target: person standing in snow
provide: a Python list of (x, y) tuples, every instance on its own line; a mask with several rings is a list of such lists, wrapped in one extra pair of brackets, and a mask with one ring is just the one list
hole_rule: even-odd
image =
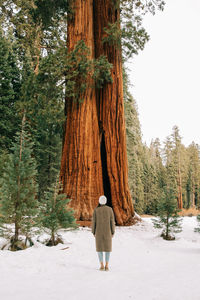
[[(104, 270), (108, 271), (109, 269), (108, 265), (109, 263), (110, 253), (112, 250), (112, 238), (115, 232), (115, 227), (114, 214), (112, 208), (106, 205), (108, 199), (104, 196), (100, 196), (99, 199), (99, 203), (98, 207), (94, 209), (92, 221), (92, 232), (95, 237), (96, 243), (96, 251), (97, 251), (100, 263), (100, 270)], [(105, 261), (106, 263), (104, 268), (103, 259), (103, 252), (105, 252)]]

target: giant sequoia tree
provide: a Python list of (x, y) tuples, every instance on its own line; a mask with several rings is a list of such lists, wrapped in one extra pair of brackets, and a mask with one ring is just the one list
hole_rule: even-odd
[[(131, 198), (128, 185), (126, 143), (123, 98), (122, 63), (122, 49), (124, 58), (137, 53), (139, 49), (143, 49), (145, 43), (148, 39), (148, 35), (142, 27), (142, 15), (147, 11), (154, 13), (156, 6), (162, 8), (163, 0), (101, 0), (58, 0), (54, 1), (44, 0), (0, 0), (0, 23), (5, 35), (10, 31), (18, 44), (17, 59), (21, 76), (20, 100), (17, 106), (20, 114), (26, 109), (26, 116), (35, 134), (37, 149), (36, 155), (39, 160), (39, 174), (38, 178), (40, 189), (39, 198), (43, 193), (43, 188), (51, 183), (53, 175), (52, 164), (56, 147), (53, 137), (59, 137), (60, 129), (60, 123), (55, 120), (56, 116), (60, 117), (60, 110), (63, 106), (62, 95), (64, 82), (66, 91), (65, 108), (66, 117), (60, 176), (63, 182), (64, 191), (71, 200), (71, 206), (75, 209), (77, 219), (90, 220), (99, 196), (104, 193), (108, 199), (108, 204), (113, 207), (118, 225), (127, 224), (134, 214)], [(67, 26), (67, 46), (64, 40)]]
[[(73, 14), (69, 16), (67, 37), (69, 51), (73, 51), (78, 43), (82, 40), (90, 50), (90, 60), (105, 56), (112, 65), (111, 73), (112, 83), (104, 82), (101, 88), (95, 87), (92, 77), (88, 73), (87, 88), (80, 94), (84, 102), (73, 101), (72, 97), (66, 97), (66, 114), (65, 133), (61, 166), (61, 178), (66, 196), (72, 199), (71, 206), (75, 209), (77, 220), (90, 220), (94, 208), (97, 204), (99, 195), (104, 194), (108, 197), (108, 205), (113, 206), (117, 224), (122, 225), (128, 224), (134, 215), (134, 211), (128, 184), (128, 175), (124, 113), (123, 96), (122, 63), (122, 50), (121, 45), (122, 38), (128, 54), (137, 53), (137, 49), (142, 49), (148, 37), (145, 31), (140, 27), (142, 19), (135, 15), (135, 20), (131, 19), (131, 13), (135, 8), (142, 12), (148, 9), (153, 12), (156, 5), (162, 6), (162, 1), (149, 1), (77, 0), (73, 3)], [(123, 8), (124, 16), (123, 23), (120, 17), (121, 8)]]

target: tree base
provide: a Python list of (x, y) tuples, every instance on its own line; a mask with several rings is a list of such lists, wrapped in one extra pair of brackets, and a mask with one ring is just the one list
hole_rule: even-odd
[(163, 233), (162, 232), (161, 237), (163, 237), (163, 239), (170, 241), (175, 240), (175, 237), (170, 235), (167, 235)]
[(46, 246), (50, 246), (49, 247), (58, 245), (59, 243), (64, 244), (63, 239), (62, 241), (61, 237), (58, 236), (58, 238), (57, 236), (53, 242), (52, 239), (48, 240), (45, 244)]
[(25, 240), (19, 240), (15, 241), (12, 237), (9, 241), (2, 246), (1, 250), (6, 250), (15, 251), (24, 250), (33, 245), (33, 243), (31, 239), (28, 239), (29, 244), (28, 242), (27, 244), (27, 240), (23, 241)]

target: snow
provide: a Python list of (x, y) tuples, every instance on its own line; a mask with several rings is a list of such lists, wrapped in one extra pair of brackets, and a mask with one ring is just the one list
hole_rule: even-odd
[[(129, 227), (117, 227), (113, 242), (113, 251), (111, 255), (109, 272), (99, 271), (99, 265), (95, 248), (94, 238), (89, 228), (81, 228), (76, 231), (61, 231), (65, 244), (54, 247), (47, 247), (37, 241), (33, 247), (15, 253), (7, 250), (0, 252), (0, 300), (7, 300), (94, 300), (106, 300), (111, 299), (124, 300), (128, 299), (141, 300), (199, 300), (200, 256), (200, 234), (193, 232), (197, 224), (195, 217), (184, 217), (183, 224), (183, 232), (176, 235), (177, 239), (173, 241), (166, 241), (159, 237), (160, 230), (153, 228), (152, 218), (143, 218), (140, 224)], [(1, 245), (4, 239), (0, 239)]]

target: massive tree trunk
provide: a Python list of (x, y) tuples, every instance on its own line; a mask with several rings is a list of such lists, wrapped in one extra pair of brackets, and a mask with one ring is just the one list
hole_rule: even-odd
[(76, 210), (76, 216), (78, 220), (91, 220), (93, 209), (97, 205), (99, 196), (104, 193), (108, 199), (108, 203), (114, 210), (117, 224), (122, 225), (129, 224), (134, 214), (134, 210), (128, 185), (128, 173), (123, 99), (122, 63), (121, 50), (117, 45), (102, 44), (102, 39), (105, 35), (104, 28), (108, 26), (108, 23), (114, 23), (120, 19), (119, 10), (113, 7), (114, 0), (77, 0), (75, 3), (75, 13), (73, 18), (68, 24), (68, 46), (71, 51), (79, 40), (84, 40), (86, 44), (91, 50), (91, 58), (97, 58), (101, 55), (107, 56), (109, 62), (113, 64), (112, 73), (113, 83), (106, 84), (100, 89), (96, 89), (88, 88), (84, 96), (84, 101), (82, 104), (74, 103), (66, 98), (66, 113), (67, 117), (66, 122), (65, 136), (61, 166), (61, 177), (63, 184), (63, 188), (68, 197), (72, 199), (71, 206)]
[(106, 156), (106, 168), (102, 170), (104, 175), (107, 170), (108, 178), (104, 184), (104, 190), (107, 189), (108, 196), (112, 204), (118, 225), (124, 224), (134, 215), (132, 202), (128, 184), (128, 175), (127, 156), (126, 145), (125, 122), (124, 116), (123, 93), (122, 64), (121, 48), (116, 40), (114, 44), (108, 42), (102, 43), (102, 40), (105, 36), (105, 28), (110, 24), (116, 23), (119, 26), (120, 17), (119, 8), (115, 7), (114, 0), (101, 0), (103, 1), (94, 0), (94, 12), (95, 54), (97, 59), (101, 55), (105, 55), (113, 66), (112, 71), (113, 84), (105, 84), (102, 89), (96, 91), (99, 110), (99, 119), (102, 126), (102, 138), (101, 142), (105, 148)]
[[(74, 102), (70, 99), (66, 98), (66, 117), (65, 134), (62, 157), (61, 164), (61, 171), (60, 175), (63, 183), (63, 190), (71, 200), (70, 205), (75, 211), (75, 217), (79, 220), (90, 220), (92, 216), (93, 210), (97, 204), (98, 198), (103, 192), (99, 135), (98, 121), (95, 92), (94, 88), (88, 88), (82, 98), (84, 99), (83, 103)], [(69, 20), (68, 27), (68, 49), (73, 50), (78, 41), (83, 40), (89, 48), (91, 53), (89, 58), (94, 58), (94, 45), (93, 22), (93, 0), (77, 0), (74, 8), (75, 12), (73, 18)]]

